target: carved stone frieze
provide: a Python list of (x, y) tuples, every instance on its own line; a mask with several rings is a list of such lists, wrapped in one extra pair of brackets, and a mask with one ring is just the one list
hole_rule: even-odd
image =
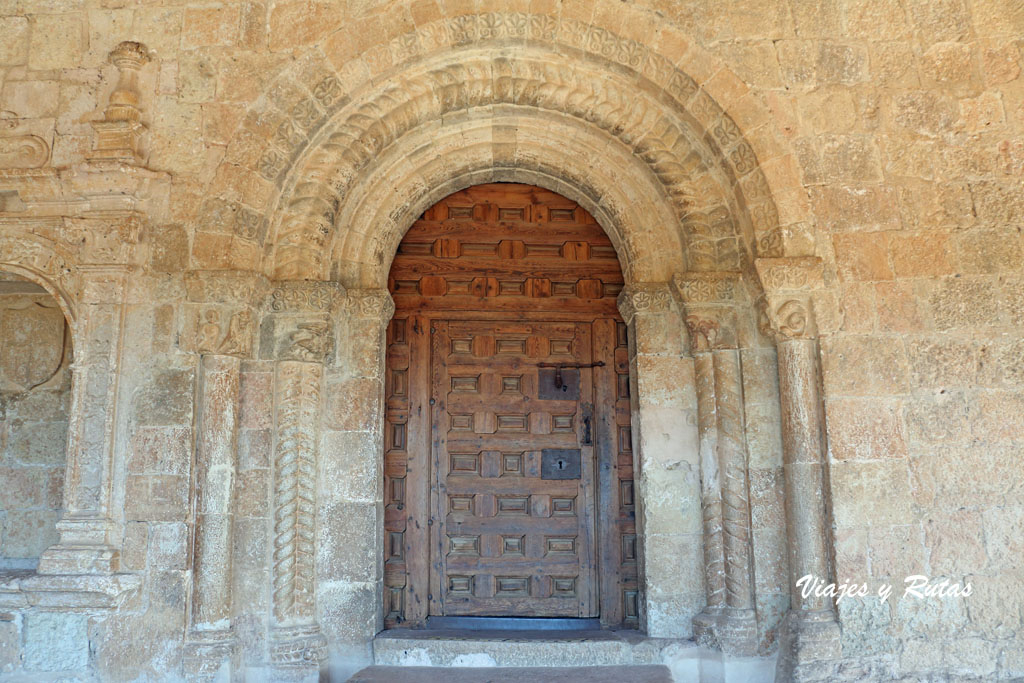
[(58, 289), (58, 295), (70, 316), (74, 319), (74, 310), (73, 302), (81, 295), (81, 281), (78, 272), (72, 268), (72, 256), (52, 242), (36, 235), (10, 235), (0, 235), (0, 269), (4, 266), (13, 266), (15, 271), (22, 270), (37, 275)]
[(287, 283), (274, 283), (273, 288), (269, 296), (269, 307), (272, 312), (321, 312), (331, 310), (333, 306), (344, 294), (344, 289), (337, 282), (289, 282)]
[(132, 263), (142, 228), (144, 218), (138, 212), (94, 212), (90, 216), (66, 219), (63, 238), (67, 243), (80, 245), (80, 262), (90, 264), (127, 264)]
[(684, 304), (716, 303), (730, 303), (740, 301), (744, 298), (741, 272), (686, 272), (676, 274), (673, 278), (672, 283), (673, 289)]
[(808, 256), (804, 257), (780, 258), (759, 258), (755, 260), (755, 267), (764, 291), (770, 295), (792, 290), (808, 292), (823, 286), (823, 262), (819, 257)]
[(253, 306), (261, 300), (267, 284), (263, 277), (254, 273), (231, 271), (191, 271), (185, 274), (186, 300), (197, 303), (223, 303)]
[(632, 285), (624, 288), (617, 298), (617, 305), (624, 320), (628, 323), (638, 314), (648, 314), (665, 313), (672, 310), (672, 296), (667, 283), (655, 284)]
[(354, 318), (379, 322), (382, 325), (386, 325), (394, 315), (395, 305), (389, 293), (382, 289), (364, 289), (360, 290), (349, 290), (346, 305), (350, 315)]
[(251, 356), (255, 328), (253, 313), (247, 308), (238, 310), (222, 307), (208, 307), (193, 310), (197, 320), (193, 323), (195, 339), (194, 345), (184, 344), (185, 349), (203, 354), (214, 354), (241, 357)]

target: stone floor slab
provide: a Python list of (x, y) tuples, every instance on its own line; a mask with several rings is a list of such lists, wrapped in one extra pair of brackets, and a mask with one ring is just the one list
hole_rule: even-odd
[(632, 683), (672, 683), (672, 677), (667, 666), (638, 666), (553, 667), (549, 668), (520, 667), (502, 668), (458, 668), (371, 666), (360, 671), (349, 679), (349, 683), (433, 683), (437, 682), (452, 683), (621, 683), (625, 681)]

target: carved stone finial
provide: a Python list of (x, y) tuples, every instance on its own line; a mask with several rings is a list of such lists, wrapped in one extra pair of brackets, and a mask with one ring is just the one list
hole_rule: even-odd
[(124, 41), (116, 46), (110, 54), (110, 60), (119, 70), (119, 78), (116, 88), (111, 94), (101, 120), (91, 123), (98, 134), (92, 159), (115, 160), (136, 164), (141, 161), (139, 142), (145, 127), (141, 122), (140, 97), (138, 86), (138, 72), (149, 60), (148, 50), (140, 42)]

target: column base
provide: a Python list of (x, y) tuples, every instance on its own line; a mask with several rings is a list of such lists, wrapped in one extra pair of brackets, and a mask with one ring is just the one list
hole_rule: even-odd
[(753, 608), (742, 609), (726, 607), (718, 622), (717, 636), (721, 650), (725, 655), (742, 656), (753, 656), (757, 654), (757, 629), (756, 614)]
[(184, 647), (183, 660), (183, 673), (187, 681), (221, 681), (225, 682), (235, 680), (240, 672), (239, 665), (239, 648), (237, 640), (231, 630), (219, 630), (210, 632), (194, 631), (190, 632)]
[(56, 527), (60, 535), (59, 542), (42, 553), (37, 570), (38, 574), (111, 574), (120, 571), (119, 551), (111, 542), (111, 538), (115, 536), (113, 523), (109, 520), (101, 517), (84, 516), (66, 518), (57, 522)]
[(720, 650), (720, 645), (718, 637), (719, 625), (722, 616), (720, 608), (709, 607), (694, 617), (692, 623), (693, 627), (694, 641), (700, 645), (715, 650)]
[(37, 569), (37, 574), (50, 575), (111, 574), (120, 571), (120, 560), (119, 551), (111, 546), (99, 545), (69, 545), (57, 544), (44, 551), (40, 557)]
[(776, 670), (776, 680), (794, 682), (827, 680), (833, 672), (841, 656), (840, 628), (833, 612), (829, 610), (813, 612), (801, 612), (791, 610), (786, 616), (779, 628), (779, 652)]
[(321, 633), (318, 625), (313, 624), (273, 629), (271, 636), (270, 655), (271, 663), (274, 673), (274, 681), (319, 681), (321, 665), (326, 659), (326, 639)]

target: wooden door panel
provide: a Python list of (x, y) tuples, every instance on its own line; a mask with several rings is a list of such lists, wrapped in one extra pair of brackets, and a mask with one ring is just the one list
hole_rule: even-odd
[[(430, 614), (553, 616), (600, 616), (602, 624), (637, 625), (637, 569), (627, 339), (615, 301), (624, 284), (613, 244), (593, 218), (577, 204), (548, 190), (517, 184), (494, 184), (461, 190), (427, 210), (400, 243), (388, 280), (397, 311), (388, 331), (388, 356), (385, 368), (384, 565), (385, 626), (422, 622)], [(560, 398), (549, 387), (542, 399), (538, 363), (580, 363), (603, 360), (605, 366), (578, 370), (578, 394)], [(541, 479), (543, 449), (580, 449), (580, 480)], [(584, 415), (589, 416), (590, 444), (585, 443)]]
[[(590, 381), (583, 382), (580, 400), (539, 400), (538, 364), (556, 357), (583, 364), (589, 357), (589, 328), (579, 323), (437, 322), (435, 326), (437, 357), (433, 358), (435, 423), (447, 431), (434, 441), (436, 470), (434, 539), (440, 594), (435, 613), (449, 615), (485, 614), (495, 616), (591, 616), (596, 609), (590, 585), (594, 564), (592, 507), (578, 504), (591, 493), (593, 474), (592, 447), (581, 443), (578, 419), (582, 399), (589, 399)], [(542, 479), (541, 454), (544, 448), (578, 448), (582, 457), (580, 479), (558, 480)]]

